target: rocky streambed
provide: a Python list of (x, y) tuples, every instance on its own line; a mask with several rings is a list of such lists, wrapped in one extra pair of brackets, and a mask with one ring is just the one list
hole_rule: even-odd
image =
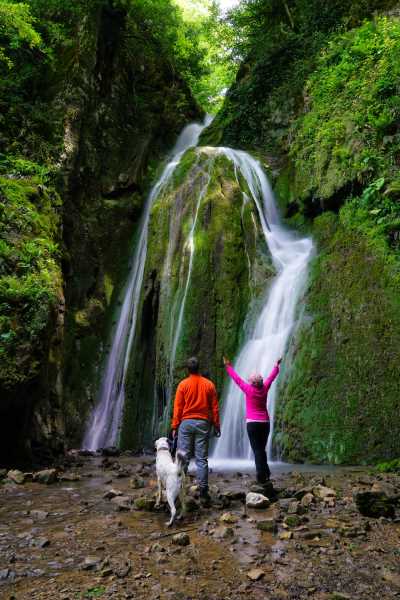
[(400, 477), (396, 475), (377, 475), (365, 469), (345, 469), (278, 472), (273, 475), (275, 493), (253, 488), (251, 476), (240, 473), (228, 474), (212, 473), (210, 479), (213, 503), (210, 508), (200, 507), (193, 477), (188, 479), (188, 514), (171, 529), (166, 528), (167, 512), (154, 509), (156, 484), (153, 458), (125, 456), (83, 457), (76, 453), (70, 455), (62, 467), (35, 474), (1, 472), (0, 499), (0, 599), (41, 599), (74, 600), (87, 598), (138, 599), (259, 599), (372, 600), (400, 597)]

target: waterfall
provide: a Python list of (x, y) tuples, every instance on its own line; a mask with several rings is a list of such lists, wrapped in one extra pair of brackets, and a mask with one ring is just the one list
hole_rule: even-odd
[[(271, 188), (259, 163), (245, 152), (224, 148), (215, 148), (215, 152), (225, 155), (235, 166), (236, 176), (245, 179), (251, 197), (256, 204), (265, 239), (277, 273), (269, 287), (264, 305), (234, 363), (234, 367), (242, 378), (247, 379), (252, 372), (259, 372), (266, 378), (276, 362), (284, 353), (295, 324), (297, 304), (306, 282), (309, 259), (313, 252), (313, 244), (310, 238), (299, 238), (281, 225)], [(246, 431), (244, 394), (231, 380), (223, 395), (222, 434), (215, 444), (212, 463), (216, 466), (221, 462), (226, 466), (227, 459), (253, 459)], [(271, 421), (271, 429), (267, 450), (269, 459), (272, 460), (272, 445), (276, 392), (276, 381), (270, 389), (268, 397), (268, 409)]]
[(176, 168), (185, 152), (190, 148), (196, 146), (201, 132), (210, 122), (210, 118), (206, 117), (205, 122), (201, 124), (194, 123), (186, 127), (181, 133), (171, 154), (171, 158), (165, 167), (160, 177), (151, 190), (147, 199), (139, 227), (139, 235), (124, 293), (122, 305), (113, 337), (110, 351), (106, 363), (100, 389), (98, 402), (90, 418), (83, 440), (83, 447), (92, 450), (117, 444), (125, 398), (125, 383), (132, 345), (135, 335), (138, 309), (140, 298), (147, 252), (148, 228), (151, 210), (156, 199), (167, 187)]

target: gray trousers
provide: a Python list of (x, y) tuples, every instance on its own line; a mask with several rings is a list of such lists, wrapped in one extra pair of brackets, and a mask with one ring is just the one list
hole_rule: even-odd
[(177, 448), (185, 452), (189, 460), (194, 457), (195, 459), (197, 471), (197, 479), (199, 484), (200, 490), (208, 490), (208, 449), (209, 443), (210, 425), (208, 421), (200, 419), (186, 419), (181, 422), (178, 431), (178, 441)]

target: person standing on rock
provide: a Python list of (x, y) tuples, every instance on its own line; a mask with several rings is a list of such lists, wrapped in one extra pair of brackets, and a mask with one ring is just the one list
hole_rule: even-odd
[(205, 504), (210, 502), (208, 490), (208, 451), (210, 433), (213, 426), (216, 436), (220, 437), (220, 425), (218, 401), (215, 385), (208, 379), (199, 374), (199, 361), (195, 356), (187, 360), (189, 376), (180, 382), (177, 388), (174, 405), (172, 424), (172, 434), (174, 438), (178, 436), (178, 449), (186, 453), (188, 460), (194, 456), (197, 470), (197, 475), (200, 491), (200, 500)]
[(257, 482), (261, 485), (266, 485), (270, 478), (270, 471), (267, 460), (266, 447), (270, 431), (270, 422), (267, 407), (267, 400), (268, 392), (273, 382), (279, 374), (282, 358), (279, 359), (265, 382), (260, 374), (254, 374), (250, 376), (248, 384), (236, 373), (228, 359), (225, 356), (223, 359), (226, 370), (229, 376), (245, 394), (246, 402), (246, 417), (247, 431), (251, 447), (254, 454), (257, 477)]

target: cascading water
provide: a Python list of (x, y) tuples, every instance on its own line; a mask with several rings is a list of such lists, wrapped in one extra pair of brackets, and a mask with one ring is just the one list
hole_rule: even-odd
[[(283, 228), (280, 222), (273, 195), (265, 175), (259, 163), (247, 153), (226, 148), (216, 148), (215, 152), (224, 154), (235, 166), (237, 178), (239, 174), (246, 182), (251, 196), (257, 207), (266, 243), (269, 249), (277, 273), (269, 289), (265, 303), (233, 366), (243, 378), (247, 379), (252, 372), (261, 372), (266, 378), (276, 362), (284, 353), (295, 324), (296, 306), (306, 282), (308, 264), (313, 252), (313, 244), (310, 238), (299, 239), (292, 233)], [(246, 431), (245, 414), (245, 405), (242, 391), (231, 381), (226, 389), (222, 418), (222, 435), (215, 445), (212, 457), (213, 467), (227, 466), (227, 461), (233, 459), (234, 468), (238, 467), (240, 460), (250, 460), (252, 455)], [(272, 460), (272, 444), (276, 391), (276, 382), (269, 391), (268, 406), (271, 422), (271, 430), (267, 450), (269, 459)]]
[(125, 384), (131, 349), (135, 334), (138, 308), (139, 304), (147, 252), (148, 228), (151, 210), (155, 200), (166, 189), (177, 166), (184, 153), (190, 148), (196, 146), (201, 132), (211, 121), (207, 116), (203, 125), (195, 123), (186, 127), (179, 137), (171, 154), (171, 159), (163, 170), (161, 176), (153, 187), (146, 202), (139, 229), (139, 237), (133, 259), (116, 328), (114, 332), (111, 348), (108, 356), (100, 389), (99, 400), (91, 416), (83, 441), (83, 447), (90, 450), (95, 450), (99, 448), (114, 445), (118, 442), (118, 438), (125, 398)]

